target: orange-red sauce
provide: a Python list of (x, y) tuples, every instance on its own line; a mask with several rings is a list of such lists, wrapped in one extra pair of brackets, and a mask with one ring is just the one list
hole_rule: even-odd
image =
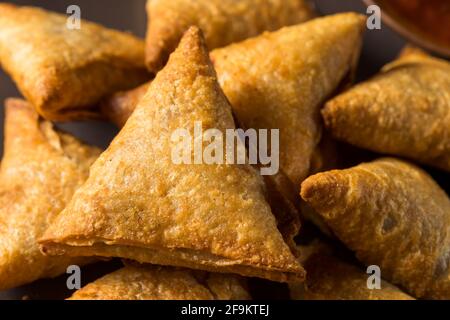
[(399, 16), (407, 20), (412, 25), (418, 28), (421, 32), (439, 42), (445, 44), (450, 45), (450, 0), (388, 0), (382, 2)]

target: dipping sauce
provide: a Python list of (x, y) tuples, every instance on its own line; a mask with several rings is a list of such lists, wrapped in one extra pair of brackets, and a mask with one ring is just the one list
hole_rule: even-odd
[(435, 42), (450, 47), (450, 0), (386, 0), (382, 1), (377, 1), (381, 5), (383, 10), (388, 10), (389, 15), (395, 15), (402, 22), (414, 28), (424, 36), (431, 39)]

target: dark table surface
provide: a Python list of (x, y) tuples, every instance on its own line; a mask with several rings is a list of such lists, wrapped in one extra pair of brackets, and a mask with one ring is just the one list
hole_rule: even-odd
[[(144, 37), (146, 27), (145, 0), (60, 0), (56, 1), (52, 0), (17, 0), (12, 2), (17, 4), (38, 6), (64, 13), (68, 5), (75, 4), (80, 6), (82, 13), (82, 18), (94, 21), (113, 28), (130, 31), (139, 36)], [(367, 30), (358, 73), (358, 80), (360, 81), (369, 77), (377, 72), (381, 66), (395, 58), (401, 48), (405, 45), (405, 41), (388, 27), (383, 24), (381, 30)], [(52, 280), (41, 280), (26, 286), (5, 292), (0, 292), (0, 299), (49, 299), (64, 298), (71, 295), (66, 288), (66, 275)], [(82, 123), (57, 124), (61, 127), (87, 142), (102, 147), (106, 147), (117, 132), (114, 126), (106, 123), (99, 123), (86, 122)], [(366, 12), (366, 6), (359, 0), (315, 0), (316, 10), (322, 15), (348, 11)], [(104, 274), (120, 267), (120, 262), (115, 260), (111, 262), (102, 262), (83, 269), (83, 285)], [(0, 100), (2, 104), (5, 98), (20, 95), (9, 77), (0, 70)], [(0, 141), (3, 141), (3, 108), (0, 109)], [(282, 293), (282, 289), (274, 285), (274, 292)], [(448, 177), (440, 178), (441, 182), (449, 178)], [(255, 283), (256, 288), (261, 284)], [(442, 176), (437, 172), (435, 176)]]

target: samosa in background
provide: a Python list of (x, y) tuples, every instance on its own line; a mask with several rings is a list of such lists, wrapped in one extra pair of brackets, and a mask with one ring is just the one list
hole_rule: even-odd
[(102, 98), (117, 91), (132, 88), (150, 79), (144, 64), (144, 42), (129, 34), (105, 28), (97, 24), (81, 20), (81, 29), (70, 29), (67, 25), (67, 16), (32, 7), (22, 7), (0, 2), (0, 64), (13, 79), (21, 92), (32, 104), (41, 116), (49, 120), (62, 121), (95, 117), (100, 117), (99, 112), (93, 108)]
[(164, 66), (170, 55), (176, 48), (185, 31), (191, 26), (197, 26), (204, 32), (207, 46), (210, 50), (217, 48), (255, 36), (265, 31), (274, 31), (284, 26), (297, 24), (312, 18), (315, 14), (305, 0), (179, 0), (147, 0), (147, 6), (148, 26), (146, 40), (146, 62), (148, 69), (155, 74)]
[(49, 257), (42, 254), (37, 241), (59, 213), (68, 203), (76, 189), (83, 184), (88, 175), (90, 166), (100, 154), (100, 150), (83, 144), (70, 135), (55, 130), (50, 122), (40, 120), (34, 109), (25, 101), (18, 99), (7, 99), (6, 107), (4, 154), (0, 171), (0, 290), (4, 290), (32, 282), (41, 278), (54, 277), (65, 272), (68, 265), (85, 263), (87, 259), (64, 257)]

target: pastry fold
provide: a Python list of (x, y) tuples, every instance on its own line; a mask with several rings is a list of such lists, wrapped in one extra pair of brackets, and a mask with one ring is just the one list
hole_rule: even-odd
[(6, 107), (4, 154), (0, 171), (0, 291), (29, 283), (40, 278), (53, 277), (65, 272), (68, 265), (84, 263), (85, 259), (62, 257), (45, 257), (40, 251), (37, 240), (69, 201), (75, 191), (87, 178), (90, 166), (100, 153), (99, 149), (85, 145), (69, 135), (55, 130), (49, 122), (40, 120), (33, 108), (25, 101), (18, 99), (7, 99)]
[(378, 265), (381, 269), (381, 276), (392, 283), (399, 285), (417, 298), (450, 299), (449, 253), (450, 249), (450, 200), (447, 195), (428, 174), (411, 164), (391, 158), (385, 158), (344, 170), (335, 170), (317, 174), (306, 179), (301, 185), (301, 196), (324, 220), (338, 238), (349, 248), (355, 252), (358, 259), (368, 265)]
[(162, 69), (171, 54), (175, 49), (185, 31), (191, 26), (197, 26), (202, 29), (205, 35), (207, 45), (210, 50), (255, 36), (265, 31), (273, 31), (287, 25), (293, 25), (306, 21), (314, 16), (313, 12), (305, 0), (170, 0), (147, 0), (148, 25), (146, 41), (146, 61), (148, 69), (155, 73)]
[(249, 300), (251, 298), (246, 288), (245, 280), (238, 276), (223, 274), (217, 274), (191, 270), (187, 269), (179, 269), (170, 267), (150, 266), (143, 267), (131, 266), (126, 267), (107, 275), (87, 285), (74, 293), (69, 300)]
[(48, 230), (41, 241), (45, 253), (92, 256), (115, 256), (147, 263), (176, 266), (261, 277), (279, 281), (299, 281), (304, 278), (304, 272), (277, 229), (276, 221), (265, 198), (264, 182), (256, 170), (249, 165), (221, 164), (174, 164), (171, 155), (174, 144), (170, 139), (174, 131), (181, 128), (187, 129), (194, 137), (194, 122), (201, 122), (204, 131), (212, 127), (222, 132), (235, 128), (230, 106), (220, 88), (200, 31), (193, 26), (186, 34), (166, 66), (156, 77), (148, 91), (111, 145), (92, 166), (89, 179), (77, 192), (70, 203)]
[(291, 298), (297, 300), (414, 300), (414, 298), (403, 292), (398, 288), (383, 280), (380, 283), (381, 289), (374, 288), (368, 289), (368, 279), (370, 275), (366, 273), (358, 267), (338, 257), (329, 246), (317, 242), (307, 246), (302, 246), (299, 250), (308, 255), (301, 260), (307, 272), (307, 278), (304, 283), (290, 285)]
[(321, 105), (339, 86), (346, 77), (354, 71), (359, 57), (365, 18), (355, 13), (344, 13), (317, 19), (295, 26), (287, 27), (275, 32), (265, 34), (212, 52), (211, 57), (218, 75), (219, 83), (230, 102), (237, 119), (244, 128), (267, 129), (280, 129), (280, 169), (297, 188), (310, 171), (311, 157), (321, 137), (320, 112)]
[(400, 58), (384, 67), (380, 74), (369, 80), (352, 88), (346, 92), (328, 102), (322, 112), (325, 124), (334, 137), (359, 147), (382, 153), (404, 157), (445, 170), (450, 172), (450, 64), (446, 61), (430, 57), (423, 52), (412, 49), (407, 49)]
[(117, 91), (133, 88), (149, 79), (145, 66), (145, 45), (142, 41), (129, 34), (105, 28), (97, 24), (82, 20), (80, 29), (69, 29), (67, 16), (32, 7), (21, 7), (10, 4), (0, 3), (0, 64), (11, 76), (24, 96), (32, 103), (40, 115), (47, 119), (61, 121), (100, 116), (93, 107), (103, 97)]

